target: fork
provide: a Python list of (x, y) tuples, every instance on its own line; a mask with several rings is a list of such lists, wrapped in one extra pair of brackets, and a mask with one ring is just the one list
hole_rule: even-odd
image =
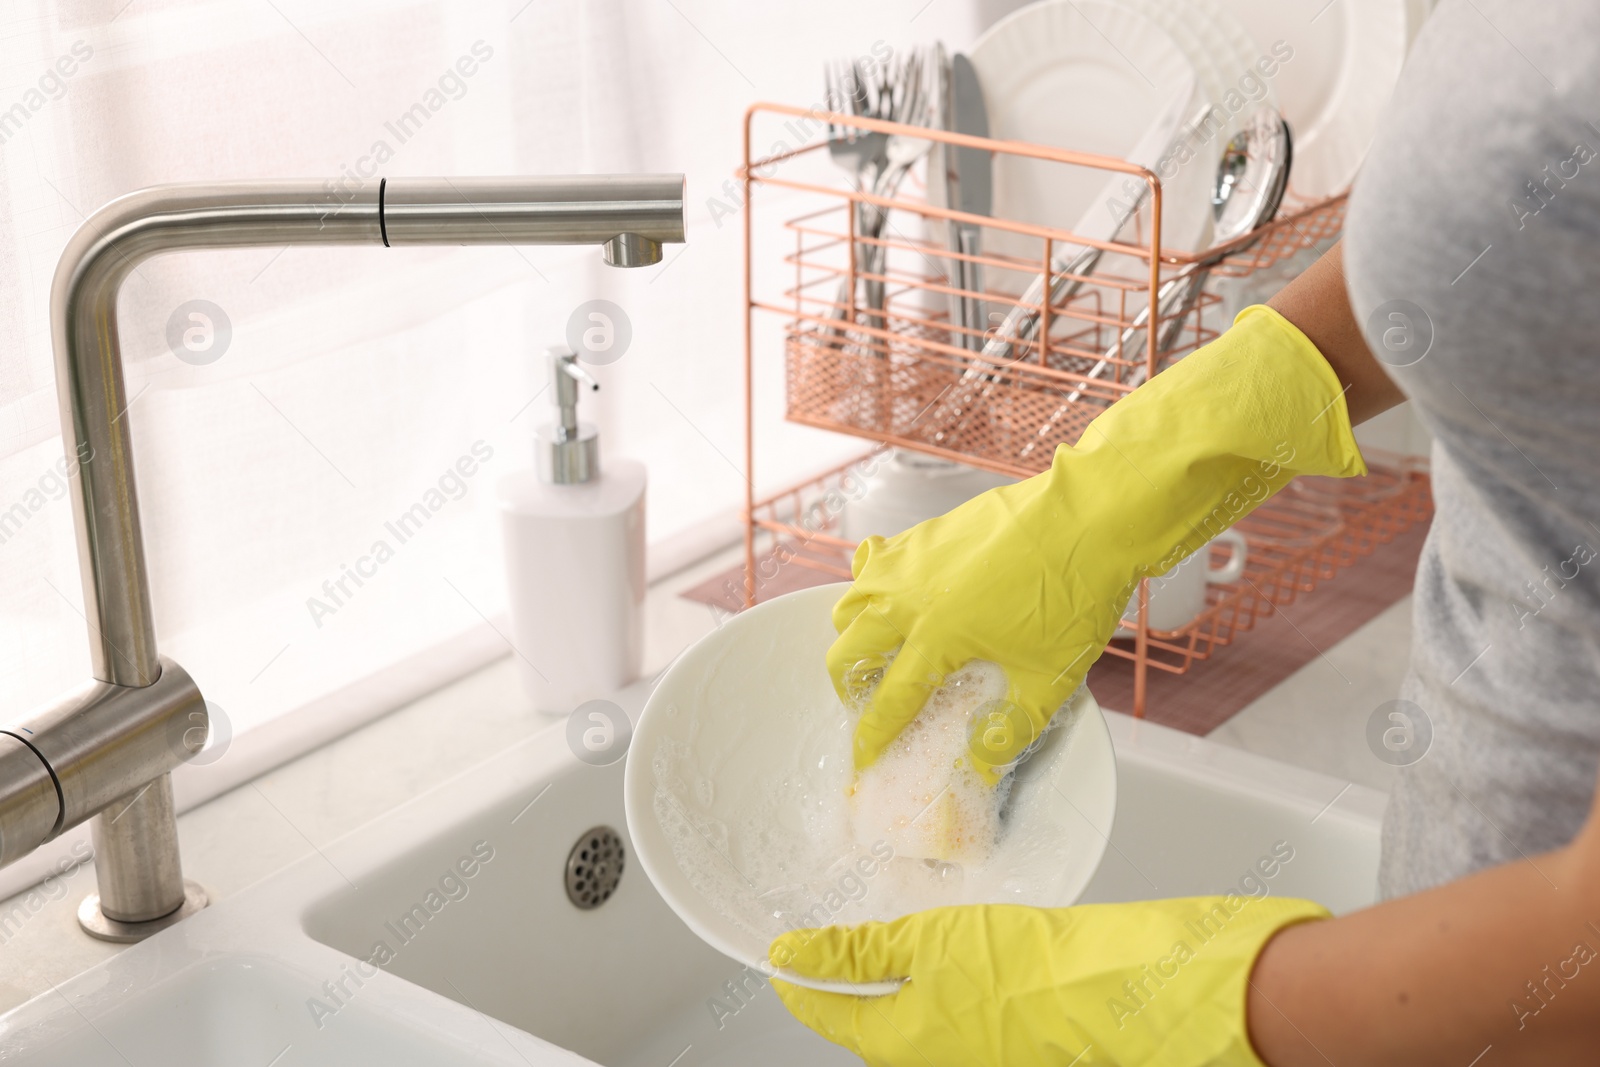
[[(832, 161), (850, 174), (853, 183), (857, 188), (865, 187), (864, 175), (871, 173), (874, 179), (886, 161), (888, 135), (830, 123), (828, 129), (828, 147)], [(853, 116), (883, 117), (870, 111), (863, 74), (858, 62), (845, 60), (824, 69), (826, 99), (830, 102), (846, 94)]]
[[(933, 105), (925, 78), (922, 51), (914, 51), (907, 59), (898, 79), (900, 91), (893, 109), (893, 121), (910, 125), (928, 126), (934, 120)], [(884, 199), (893, 199), (901, 183), (912, 167), (930, 152), (932, 141), (905, 133), (889, 134), (886, 150), (886, 164), (879, 174), (873, 189), (875, 195)], [(887, 210), (872, 204), (865, 204), (864, 229), (870, 237), (880, 239), (888, 220)], [(879, 278), (868, 277), (863, 283), (865, 302), (871, 312), (882, 311), (885, 301), (885, 282)], [(886, 248), (880, 242), (867, 247), (868, 275), (883, 275)], [(869, 322), (880, 328), (884, 325), (882, 315), (869, 315)]]
[[(886, 66), (878, 71), (876, 83), (870, 83), (861, 63), (850, 59), (825, 69), (825, 82), (829, 100), (847, 94), (853, 115), (906, 124), (927, 125), (932, 118), (932, 102), (924, 81), (922, 53), (914, 51), (891, 70)], [(850, 174), (857, 190), (882, 198), (892, 198), (909, 169), (928, 152), (932, 142), (904, 134), (890, 135), (830, 124), (828, 131), (829, 157)], [(885, 249), (877, 242), (887, 222), (887, 211), (872, 203), (855, 203), (857, 274), (881, 275)], [(862, 302), (868, 310), (868, 323), (882, 329), (885, 283), (879, 277), (862, 279)], [(852, 294), (848, 277), (840, 282), (840, 294), (833, 318), (848, 318)], [(829, 329), (830, 340), (837, 341), (842, 333), (838, 326)]]

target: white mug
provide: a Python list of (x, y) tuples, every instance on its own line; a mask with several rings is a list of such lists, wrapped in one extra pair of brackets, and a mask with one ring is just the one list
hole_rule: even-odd
[[(1149, 628), (1156, 631), (1176, 631), (1192, 621), (1205, 609), (1208, 584), (1236, 582), (1243, 574), (1248, 556), (1248, 547), (1245, 537), (1236, 531), (1228, 530), (1160, 577), (1151, 579), (1148, 586), (1149, 602), (1147, 621)], [(1138, 618), (1138, 594), (1136, 590), (1122, 616), (1125, 626), (1119, 628), (1116, 637), (1131, 637)], [(1227, 563), (1218, 569), (1208, 567), (1211, 545), (1221, 541), (1232, 546), (1233, 551)]]
[(921, 522), (946, 513), (989, 489), (1013, 483), (1014, 479), (980, 469), (903, 449), (895, 449), (889, 455), (880, 457), (860, 496), (845, 503), (841, 519), (842, 537), (856, 543), (871, 535), (892, 536)]

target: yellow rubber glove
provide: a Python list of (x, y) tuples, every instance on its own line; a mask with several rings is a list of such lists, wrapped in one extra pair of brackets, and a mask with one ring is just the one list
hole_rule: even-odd
[(791, 932), (771, 943), (770, 962), (809, 977), (857, 982), (909, 977), (899, 992), (878, 998), (817, 992), (776, 980), (771, 983), (789, 1010), (811, 1029), (862, 1057), (871, 1067), (1000, 1067), (1120, 1065), (1124, 1067), (1263, 1067), (1248, 1038), (1246, 1015), (1248, 982), (1256, 957), (1274, 933), (1292, 923), (1329, 917), (1326, 909), (1309, 901), (1234, 895), (1050, 909), (995, 904), (940, 908), (884, 923)]
[(833, 610), (839, 636), (826, 659), (840, 697), (849, 701), (878, 684), (854, 738), (856, 767), (866, 767), (917, 713), (942, 678), (976, 658), (999, 663), (1009, 675), (1009, 707), (978, 732), (970, 749), (973, 765), (995, 782), (1079, 684), (1112, 635), (1141, 577), (1163, 574), (1245, 515), (1298, 474), (1349, 476), (1366, 474), (1336, 374), (1302, 332), (1269, 307), (1246, 308), (1223, 336), (1160, 374), (1093, 420), (1076, 445), (1058, 447), (1050, 470), (1015, 485), (998, 488), (887, 540), (872, 536), (859, 545), (853, 561), (854, 584)]

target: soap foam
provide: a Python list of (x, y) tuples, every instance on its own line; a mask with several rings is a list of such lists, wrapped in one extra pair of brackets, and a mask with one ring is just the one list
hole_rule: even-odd
[(1004, 700), (1008, 686), (1005, 671), (993, 663), (975, 661), (951, 675), (928, 698), (922, 710), (859, 776), (853, 791), (855, 833), (858, 841), (882, 835), (901, 857), (964, 865), (981, 864), (989, 857), (1001, 834), (1000, 811), (1006, 795), (979, 776), (969, 755), (969, 741), (989, 708)]
[[(798, 732), (784, 767), (762, 769), (759, 788), (720, 788), (719, 776), (737, 768), (708, 765), (707, 752), (736, 753), (738, 744), (698, 745), (698, 723), (691, 723), (685, 741), (662, 736), (650, 758), (656, 788), (652, 805), (679, 867), (696, 891), (729, 920), (765, 941), (791, 929), (889, 919), (933, 907), (974, 901), (1044, 903), (1061, 875), (1067, 848), (1059, 823), (1035, 814), (1050, 805), (1049, 787), (1009, 799), (1010, 775), (996, 789), (980, 779), (967, 756), (968, 739), (985, 706), (1006, 696), (1005, 672), (995, 664), (976, 662), (949, 676), (916, 718), (865, 773), (855, 775), (851, 752), (859, 712), (832, 699), (825, 707), (796, 709)], [(761, 718), (752, 716), (745, 729), (762, 729)]]

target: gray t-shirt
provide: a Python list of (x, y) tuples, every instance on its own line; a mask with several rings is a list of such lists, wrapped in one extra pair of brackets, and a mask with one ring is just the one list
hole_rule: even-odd
[(1402, 697), (1420, 706), (1433, 727), (1432, 748), (1401, 774), (1384, 827), (1380, 890), (1385, 897), (1421, 890), (1494, 864), (1532, 856), (1570, 841), (1588, 814), (1600, 757), (1600, 330), (1600, 4), (1575, 0), (1443, 0), (1420, 36), (1352, 194), (1344, 258), (1353, 307), (1374, 351), (1390, 368), (1435, 438), (1432, 461), (1437, 512), (1420, 561), (1415, 596), (1413, 663)]

